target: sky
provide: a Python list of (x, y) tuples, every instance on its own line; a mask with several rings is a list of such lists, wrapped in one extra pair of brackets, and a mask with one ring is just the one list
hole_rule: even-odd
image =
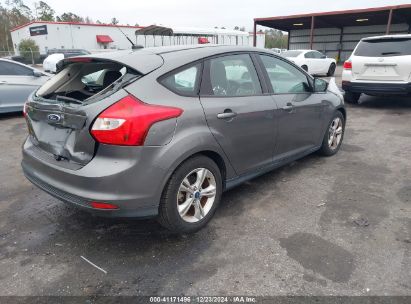
[[(256, 1), (228, 0), (138, 0), (131, 1), (119, 0), (114, 1), (92, 0), (42, 0), (49, 4), (59, 15), (65, 12), (72, 12), (83, 17), (89, 16), (94, 21), (99, 20), (104, 23), (109, 23), (114, 16), (121, 22), (118, 24), (128, 24), (133, 25), (137, 23), (143, 26), (154, 24), (175, 27), (200, 27), (204, 28), (225, 27), (229, 29), (245, 26), (247, 30), (252, 30), (254, 18), (327, 11), (364, 8), (392, 5), (406, 4), (408, 1), (388, 0), (310, 0), (260, 0)], [(34, 0), (24, 0), (24, 2), (34, 7)]]

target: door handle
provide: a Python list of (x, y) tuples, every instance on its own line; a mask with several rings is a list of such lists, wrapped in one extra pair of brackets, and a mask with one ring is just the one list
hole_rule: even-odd
[(0, 84), (7, 84), (7, 81), (0, 81)]
[(287, 106), (282, 107), (283, 110), (291, 113), (293, 111), (294, 107), (292, 104), (292, 102), (291, 104), (290, 102), (285, 105)]
[(233, 118), (237, 116), (237, 113), (236, 113), (229, 109), (227, 109), (222, 113), (217, 114), (217, 118), (220, 119), (229, 119)]

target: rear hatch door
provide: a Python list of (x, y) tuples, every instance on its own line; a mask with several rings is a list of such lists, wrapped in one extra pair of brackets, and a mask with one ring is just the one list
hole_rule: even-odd
[(390, 38), (371, 39), (361, 41), (356, 49), (352, 58), (352, 63), (353, 79), (358, 80), (365, 81), (369, 80), (374, 81), (381, 81), (385, 82), (389, 81), (396, 82), (410, 82), (411, 64), (411, 37), (407, 38)]
[[(89, 162), (94, 156), (97, 144), (89, 131), (95, 118), (106, 108), (128, 95), (123, 88), (144, 75), (141, 72), (115, 61), (93, 57), (91, 61), (87, 59), (83, 62), (74, 56), (72, 65), (69, 61), (63, 63), (62, 70), (46, 84), (30, 96), (25, 106), (26, 119), (32, 144), (28, 153), (32, 153), (35, 157), (48, 160), (56, 165), (72, 169), (80, 168)], [(147, 58), (142, 58), (142, 70), (147, 73), (160, 66), (163, 60), (157, 61), (148, 68)], [(105, 88), (107, 77), (113, 80), (111, 85)], [(136, 61), (132, 66), (137, 67)]]

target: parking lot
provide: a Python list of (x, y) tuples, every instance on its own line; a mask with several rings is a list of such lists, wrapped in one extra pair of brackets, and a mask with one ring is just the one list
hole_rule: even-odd
[[(335, 157), (323, 158), (315, 154), (251, 181), (224, 194), (222, 203), (214, 218), (205, 229), (194, 235), (172, 236), (153, 220), (119, 220), (96, 218), (64, 204), (30, 184), (24, 177), (20, 169), (21, 147), (27, 132), (22, 115), (3, 115), (0, 119), (1, 137), (0, 174), (0, 295), (290, 295), (410, 295), (411, 288), (411, 99), (363, 97), (361, 106), (347, 106), (348, 117), (346, 133), (341, 151)], [(106, 273), (93, 267), (84, 260), (82, 256), (103, 269)]]

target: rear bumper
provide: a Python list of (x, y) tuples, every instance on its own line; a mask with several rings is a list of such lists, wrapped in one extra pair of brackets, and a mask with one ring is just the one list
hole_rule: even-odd
[[(142, 154), (142, 149), (118, 148), (115, 155), (113, 151), (104, 151), (113, 147), (102, 147), (102, 152), (95, 156), (93, 160), (79, 170), (73, 170), (56, 166), (30, 153), (31, 141), (28, 137), (23, 149), (22, 169), (27, 179), (39, 188), (62, 201), (99, 216), (106, 217), (153, 217), (157, 215), (162, 186), (160, 177), (167, 176), (161, 168), (146, 165), (152, 163), (143, 155), (156, 154), (151, 151)], [(110, 210), (93, 209), (90, 204), (92, 201), (114, 204), (120, 209)]]
[(374, 94), (385, 94), (400, 95), (404, 95), (411, 94), (411, 83), (383, 83), (361, 82), (355, 82), (343, 81), (342, 85), (342, 89), (347, 92), (357, 93)]

